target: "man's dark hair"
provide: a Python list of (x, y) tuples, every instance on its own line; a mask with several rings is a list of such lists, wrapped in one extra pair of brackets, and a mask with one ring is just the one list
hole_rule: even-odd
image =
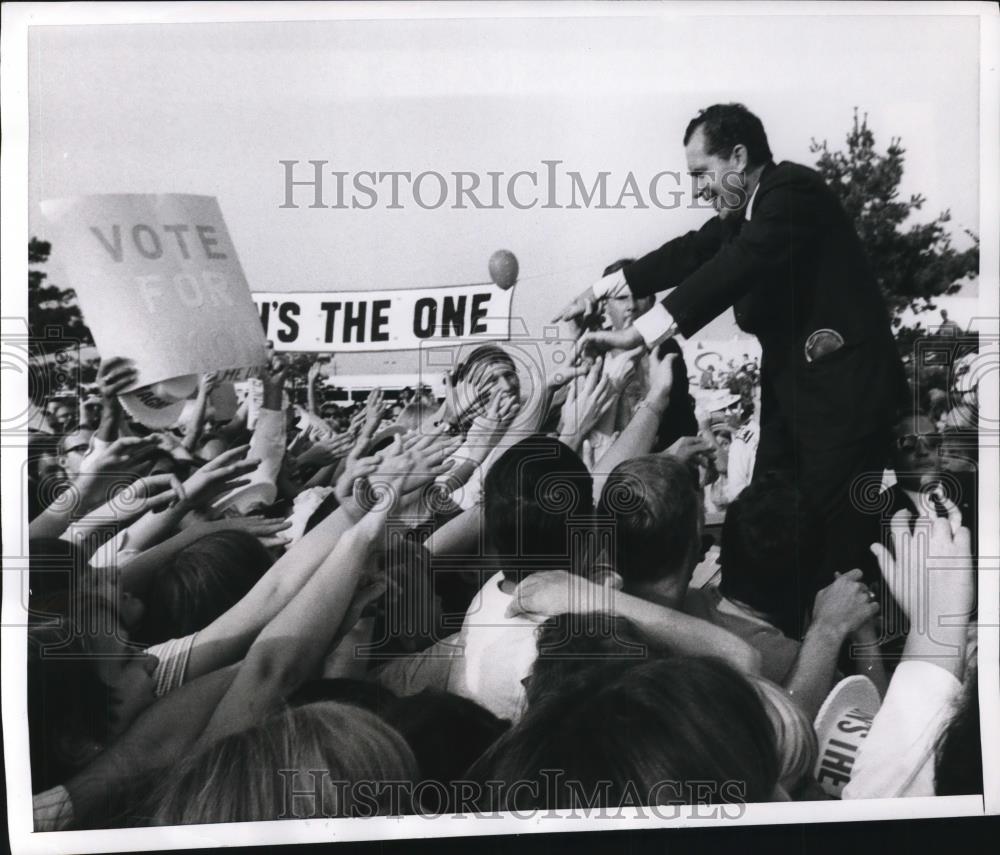
[(689, 123), (685, 131), (683, 142), (686, 146), (696, 130), (702, 126), (705, 139), (706, 153), (713, 156), (729, 157), (737, 144), (743, 144), (747, 150), (750, 166), (763, 165), (773, 159), (764, 128), (759, 118), (739, 103), (713, 105), (701, 111)]
[(487, 542), (494, 554), (506, 560), (505, 577), (513, 582), (538, 569), (557, 568), (566, 569), (572, 537), (568, 527), (572, 520), (589, 518), (593, 512), (592, 477), (578, 455), (556, 438), (533, 434), (505, 451), (488, 472), (484, 481), (484, 514)]
[(808, 507), (804, 497), (792, 482), (775, 473), (769, 473), (744, 489), (727, 510), (722, 530), (719, 561), (722, 575), (719, 589), (722, 594), (764, 612), (787, 637), (800, 639), (805, 614), (814, 593), (804, 581), (823, 554), (820, 520)]
[(660, 455), (644, 455), (623, 461), (607, 477), (598, 506), (598, 514), (611, 520), (615, 526), (614, 553), (615, 568), (627, 586), (656, 582), (688, 571), (698, 542), (698, 484), (690, 468), (676, 458)]

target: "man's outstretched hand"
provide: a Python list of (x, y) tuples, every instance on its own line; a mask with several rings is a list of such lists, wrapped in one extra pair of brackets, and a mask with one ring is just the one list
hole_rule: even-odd
[(552, 318), (551, 323), (576, 321), (581, 323), (596, 310), (597, 302), (590, 288), (573, 299)]
[(627, 281), (622, 270), (617, 270), (603, 277), (576, 297), (554, 316), (551, 322), (578, 320), (582, 321), (595, 312), (598, 303), (610, 297), (615, 296), (627, 288)]
[(584, 333), (577, 341), (574, 356), (574, 362), (589, 361), (610, 350), (617, 349), (628, 351), (638, 347), (644, 347), (644, 341), (640, 333), (633, 326), (624, 329), (615, 331), (597, 331)]

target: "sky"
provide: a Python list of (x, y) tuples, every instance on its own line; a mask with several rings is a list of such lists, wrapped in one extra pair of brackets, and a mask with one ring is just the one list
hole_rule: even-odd
[[(284, 160), (327, 160), (330, 171), (501, 172), (544, 171), (542, 160), (557, 160), (590, 182), (603, 170), (615, 197), (631, 170), (643, 188), (658, 171), (684, 172), (682, 136), (688, 120), (704, 105), (740, 100), (762, 118), (776, 158), (813, 165), (812, 138), (842, 147), (855, 107), (867, 113), (880, 150), (898, 135), (907, 151), (901, 194), (922, 193), (927, 199), (922, 219), (950, 208), (955, 232), (978, 229), (979, 88), (978, 21), (975, 17), (791, 16), (672, 16), (653, 5), (647, 17), (312, 22), (35, 27), (29, 39), (30, 222), (33, 235), (46, 236), (38, 201), (87, 193), (197, 193), (217, 196), (252, 291), (383, 290), (486, 281), (489, 255), (501, 247), (516, 253), (522, 270), (511, 310), (530, 336), (539, 336), (550, 315), (617, 258), (639, 255), (704, 222), (708, 213), (682, 205), (676, 209), (576, 209), (424, 210), (407, 198), (402, 210), (387, 210), (385, 198), (371, 210), (309, 209), (304, 193), (298, 209), (284, 209)], [(415, 354), (347, 355), (337, 361), (341, 372), (414, 371)], [(725, 315), (699, 335), (707, 340), (729, 338), (736, 329)], [(58, 250), (54, 247), (52, 280), (57, 281)]]

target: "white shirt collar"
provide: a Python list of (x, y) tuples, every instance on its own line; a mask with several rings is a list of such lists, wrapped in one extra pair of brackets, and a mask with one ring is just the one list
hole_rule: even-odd
[(754, 201), (760, 186), (760, 182), (758, 179), (758, 182), (748, 201), (745, 211), (745, 220), (750, 221)]

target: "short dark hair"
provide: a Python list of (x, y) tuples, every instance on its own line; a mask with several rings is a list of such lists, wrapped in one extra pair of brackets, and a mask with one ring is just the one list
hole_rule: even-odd
[(607, 276), (623, 269), (624, 267), (633, 263), (635, 259), (631, 258), (623, 258), (617, 260), (606, 267), (603, 272), (602, 276)]
[(382, 718), (402, 735), (413, 752), (423, 781), (438, 782), (444, 786), (436, 791), (423, 788), (425, 802), (419, 806), (429, 813), (453, 813), (460, 808), (453, 800), (457, 797), (451, 784), (462, 779), (465, 771), (499, 738), (509, 729), (510, 724), (468, 698), (438, 689), (427, 688), (417, 694), (402, 696), (388, 702), (382, 712)]
[(697, 483), (688, 465), (673, 457), (661, 455), (644, 455), (621, 462), (612, 471), (604, 485), (598, 505), (598, 516), (609, 517), (614, 526), (615, 568), (627, 584), (655, 582), (686, 570), (697, 543), (699, 497)]
[(529, 710), (548, 698), (570, 690), (584, 681), (590, 682), (593, 669), (609, 669), (607, 673), (617, 676), (623, 669), (658, 656), (643, 641), (635, 626), (625, 618), (606, 612), (585, 612), (581, 613), (565, 613), (548, 618), (537, 630), (537, 644), (538, 654), (526, 685), (526, 697)]
[[(709, 797), (713, 804), (729, 802), (751, 803), (771, 800), (780, 773), (774, 730), (755, 687), (729, 664), (706, 657), (676, 656), (645, 662), (610, 673), (608, 668), (595, 668), (582, 683), (549, 698), (532, 709), (475, 764), (468, 775), (472, 781), (499, 781), (509, 786), (489, 787), (490, 810), (573, 808), (589, 796), (598, 807), (621, 805), (628, 793), (635, 804), (698, 803)], [(551, 770), (561, 770), (564, 775), (552, 781)], [(696, 784), (717, 784), (701, 792)], [(511, 786), (526, 780), (537, 786)]]
[(762, 122), (741, 103), (714, 104), (700, 112), (688, 123), (683, 141), (686, 146), (696, 130), (702, 126), (705, 139), (706, 153), (714, 156), (729, 157), (737, 143), (746, 147), (750, 164), (756, 166), (770, 162), (773, 158)]
[(568, 525), (572, 519), (590, 517), (593, 512), (593, 485), (590, 473), (578, 455), (558, 439), (537, 434), (522, 440), (505, 451), (488, 472), (484, 481), (484, 514), (487, 544), (495, 554), (504, 556), (511, 567), (503, 571), (507, 579), (515, 581), (537, 569), (553, 568), (552, 559), (568, 559), (570, 539)]
[(806, 613), (815, 591), (805, 580), (810, 577), (810, 570), (823, 556), (822, 529), (819, 518), (809, 506), (800, 490), (784, 476), (777, 473), (768, 473), (742, 491), (727, 510), (721, 533), (720, 555), (721, 579), (719, 590), (723, 595), (740, 601), (764, 613), (790, 638), (801, 638)]

